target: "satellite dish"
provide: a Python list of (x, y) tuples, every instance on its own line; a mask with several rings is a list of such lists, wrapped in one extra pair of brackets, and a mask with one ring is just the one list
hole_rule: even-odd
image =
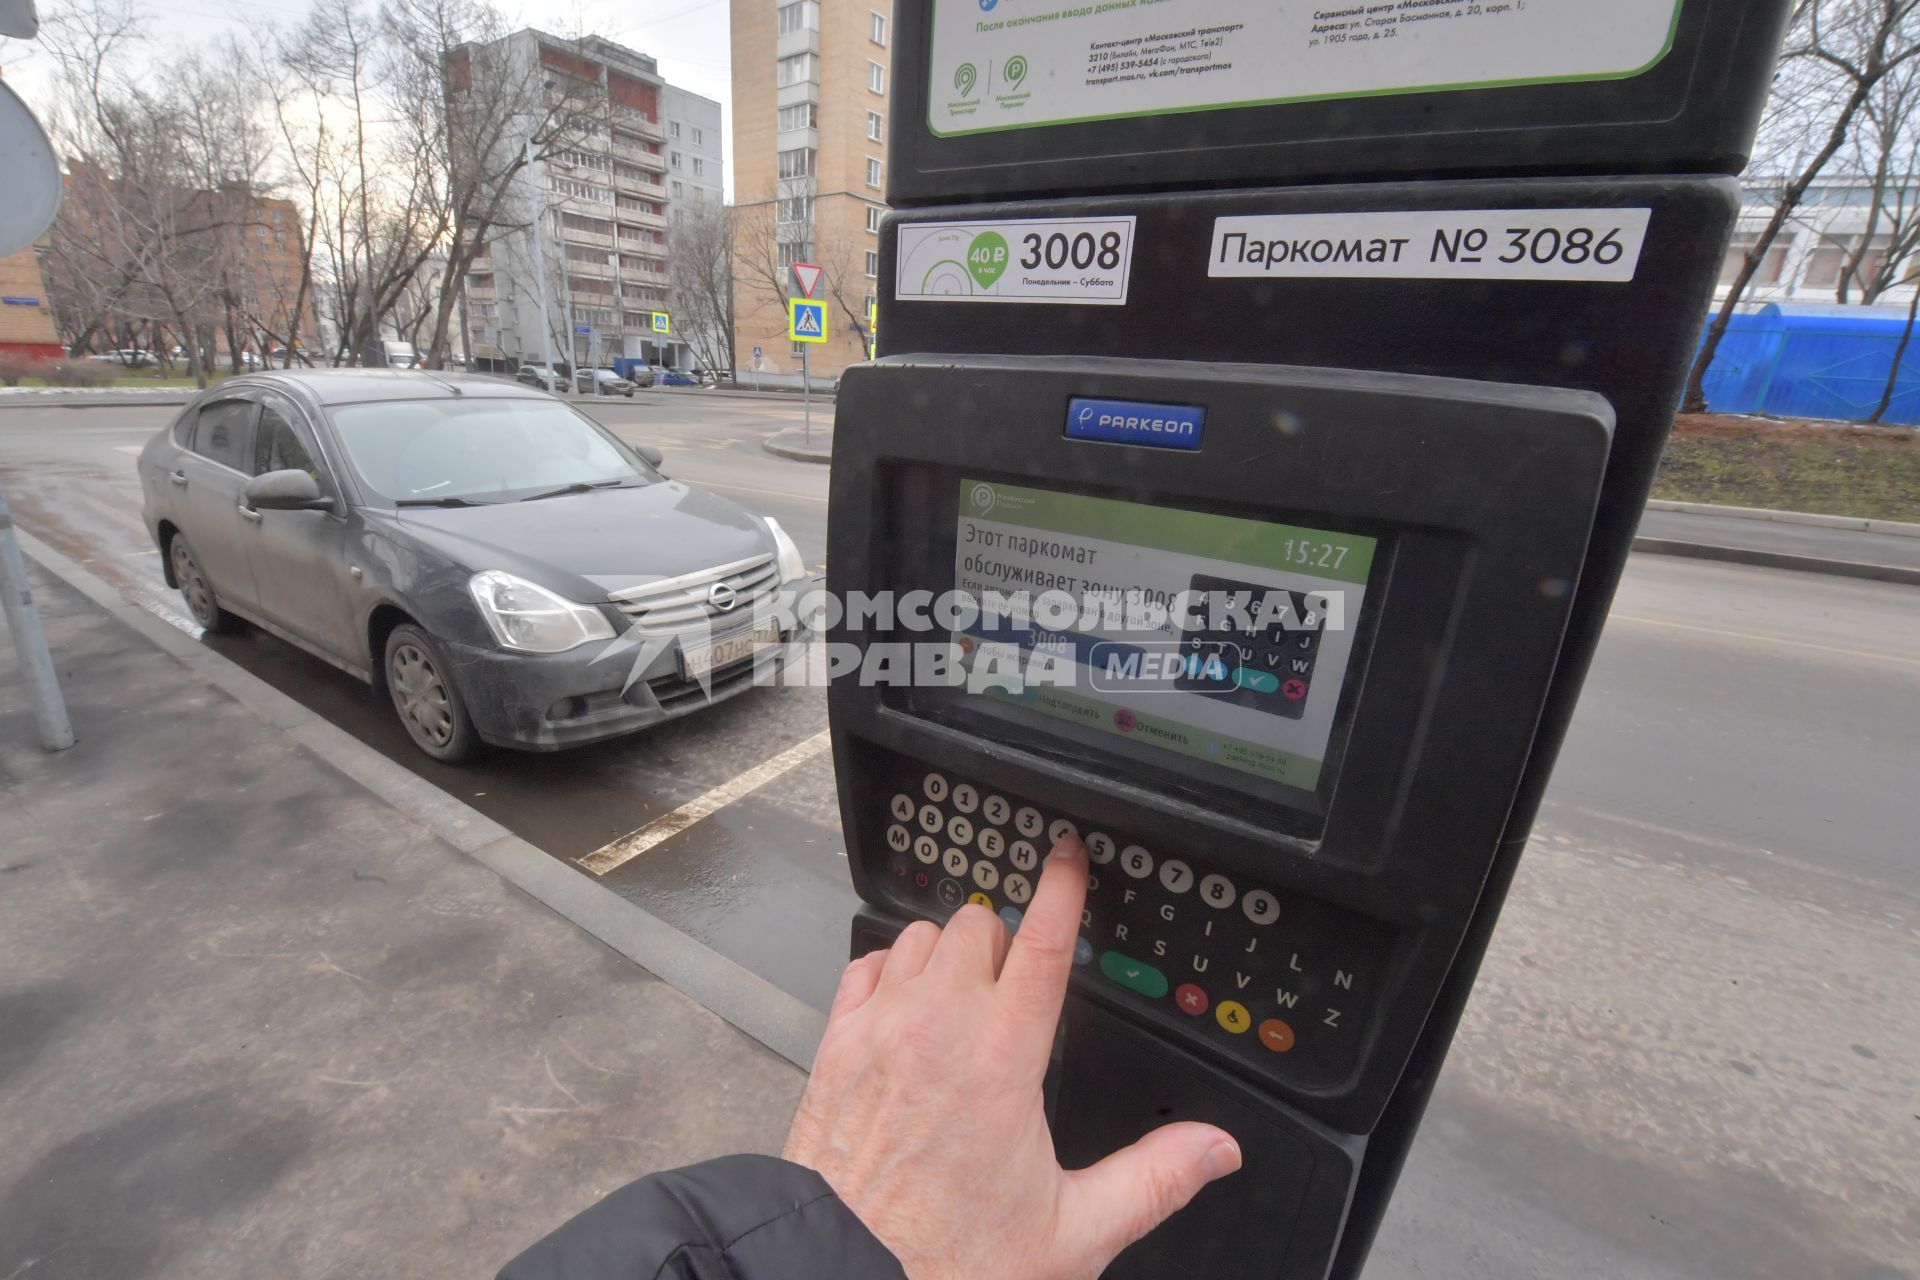
[(7, 195), (0, 201), (0, 255), (12, 254), (31, 245), (52, 225), (60, 203), (61, 179), (52, 144), (35, 116), (11, 88), (0, 80), (0, 174), (6, 174)]

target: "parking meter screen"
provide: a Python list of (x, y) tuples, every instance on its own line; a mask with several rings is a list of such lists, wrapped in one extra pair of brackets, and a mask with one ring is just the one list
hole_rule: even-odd
[(978, 604), (953, 630), (972, 703), (1034, 724), (1047, 723), (1074, 740), (1162, 760), (1180, 772), (1200, 778), (1224, 768), (1287, 788), (1312, 791), (1320, 787), (1378, 542), (1367, 536), (967, 478), (960, 481), (954, 567), (956, 592)]

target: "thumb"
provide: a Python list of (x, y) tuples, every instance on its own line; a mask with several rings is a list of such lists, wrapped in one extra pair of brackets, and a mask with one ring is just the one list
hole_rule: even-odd
[(1112, 1258), (1187, 1204), (1207, 1183), (1240, 1169), (1242, 1156), (1238, 1144), (1227, 1132), (1209, 1125), (1184, 1121), (1163, 1126), (1090, 1167), (1068, 1174), (1068, 1194), (1061, 1214), (1061, 1234), (1077, 1252), (1096, 1263), (1089, 1274), (1097, 1274)]

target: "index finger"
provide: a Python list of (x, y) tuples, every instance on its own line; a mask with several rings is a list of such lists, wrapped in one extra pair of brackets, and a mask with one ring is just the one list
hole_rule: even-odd
[(1077, 837), (1068, 837), (1057, 843), (1047, 860), (1035, 892), (1008, 950), (999, 983), (1016, 1019), (1027, 1024), (1038, 1039), (1049, 1044), (1063, 1003), (1087, 890), (1089, 870), (1085, 849)]

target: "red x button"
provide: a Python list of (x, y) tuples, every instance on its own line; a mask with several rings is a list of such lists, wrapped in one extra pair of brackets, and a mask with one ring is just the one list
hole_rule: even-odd
[(1198, 1016), (1206, 1012), (1210, 1004), (1209, 997), (1201, 988), (1193, 984), (1183, 984), (1176, 989), (1174, 996), (1177, 1007), (1184, 1013), (1193, 1016)]

